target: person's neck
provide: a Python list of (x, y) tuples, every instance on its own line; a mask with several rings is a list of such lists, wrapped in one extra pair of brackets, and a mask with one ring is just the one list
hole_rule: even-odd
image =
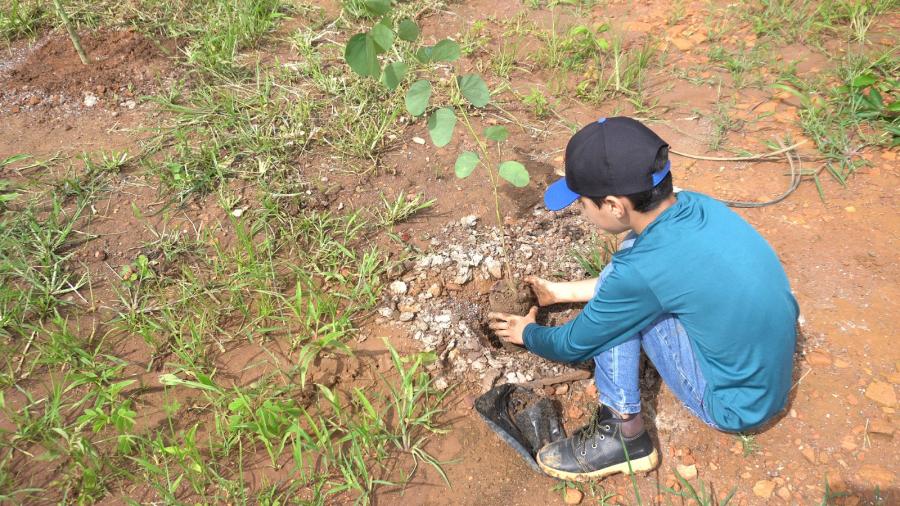
[(677, 202), (675, 194), (673, 194), (665, 200), (656, 208), (650, 212), (644, 213), (633, 212), (630, 217), (630, 222), (632, 230), (639, 235), (660, 215)]

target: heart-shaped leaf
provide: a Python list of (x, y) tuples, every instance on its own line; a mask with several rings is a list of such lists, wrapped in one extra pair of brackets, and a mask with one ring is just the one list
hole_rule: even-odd
[(406, 74), (408, 70), (407, 64), (403, 62), (393, 62), (384, 67), (382, 75), (381, 81), (388, 89), (395, 90)]
[(380, 73), (380, 68), (378, 60), (374, 41), (370, 35), (362, 33), (353, 36), (347, 43), (345, 49), (345, 59), (353, 71), (364, 77), (368, 76), (377, 77)]
[(381, 15), (385, 14), (391, 10), (391, 0), (365, 0), (364, 3), (365, 8), (370, 12), (375, 15)]
[(456, 116), (452, 109), (446, 108), (441, 108), (431, 114), (428, 119), (427, 123), (429, 134), (434, 145), (439, 148), (447, 145), (452, 138), (453, 133), (457, 120)]
[(461, 56), (460, 48), (455, 42), (448, 39), (440, 40), (435, 46), (426, 46), (419, 49), (416, 56), (423, 63), (439, 62), (443, 61), (447, 62), (451, 62), (457, 59)]
[(527, 186), (529, 182), (529, 174), (523, 165), (516, 161), (506, 161), (500, 164), (499, 169), (500, 176), (514, 186), (519, 188)]
[(402, 40), (411, 42), (416, 40), (420, 34), (419, 28), (413, 20), (407, 18), (400, 21), (397, 32), (398, 36)]
[(489, 139), (497, 142), (501, 142), (506, 140), (509, 136), (508, 130), (503, 126), (491, 126), (484, 129), (484, 135)]
[(413, 116), (419, 116), (424, 113), (428, 104), (432, 91), (432, 86), (430, 82), (426, 80), (419, 80), (410, 85), (405, 98), (405, 104), (408, 112)]
[(392, 30), (383, 23), (378, 23), (373, 26), (369, 33), (375, 43), (375, 47), (378, 54), (384, 53), (390, 49), (394, 41), (394, 34)]
[(490, 101), (490, 92), (484, 80), (478, 74), (468, 74), (458, 78), (458, 85), (463, 96), (473, 105), (480, 108), (485, 106)]
[(455, 171), (455, 175), (459, 178), (466, 178), (473, 172), (479, 162), (479, 158), (476, 153), (468, 151), (464, 151), (457, 158), (454, 169)]

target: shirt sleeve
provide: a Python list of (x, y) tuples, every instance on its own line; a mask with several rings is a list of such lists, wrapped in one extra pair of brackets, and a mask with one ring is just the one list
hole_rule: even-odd
[(530, 324), (525, 328), (523, 338), (526, 348), (536, 354), (548, 359), (563, 362), (579, 362), (588, 359), (625, 341), (659, 317), (664, 312), (658, 299), (641, 275), (628, 264), (615, 264), (611, 272), (601, 283), (595, 295), (576, 318), (562, 326), (552, 327)]

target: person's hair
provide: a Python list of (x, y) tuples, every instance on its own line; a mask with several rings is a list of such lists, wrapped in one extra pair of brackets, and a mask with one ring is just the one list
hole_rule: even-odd
[[(673, 187), (671, 171), (669, 171), (661, 182), (649, 190), (623, 196), (627, 198), (632, 204), (635, 211), (643, 213), (652, 211), (658, 207), (662, 202), (673, 194)], [(665, 146), (659, 149), (653, 164), (650, 170), (654, 173), (663, 169), (668, 161), (668, 147)], [(606, 196), (602, 197), (591, 197), (591, 200), (600, 208)]]

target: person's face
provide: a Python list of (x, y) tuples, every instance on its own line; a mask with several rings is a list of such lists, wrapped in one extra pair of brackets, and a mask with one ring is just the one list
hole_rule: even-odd
[(585, 197), (579, 197), (579, 204), (581, 207), (583, 216), (593, 224), (605, 231), (614, 234), (620, 233), (630, 229), (626, 217), (626, 211), (623, 201), (616, 197), (607, 197), (603, 202), (603, 206), (598, 206), (592, 199)]

